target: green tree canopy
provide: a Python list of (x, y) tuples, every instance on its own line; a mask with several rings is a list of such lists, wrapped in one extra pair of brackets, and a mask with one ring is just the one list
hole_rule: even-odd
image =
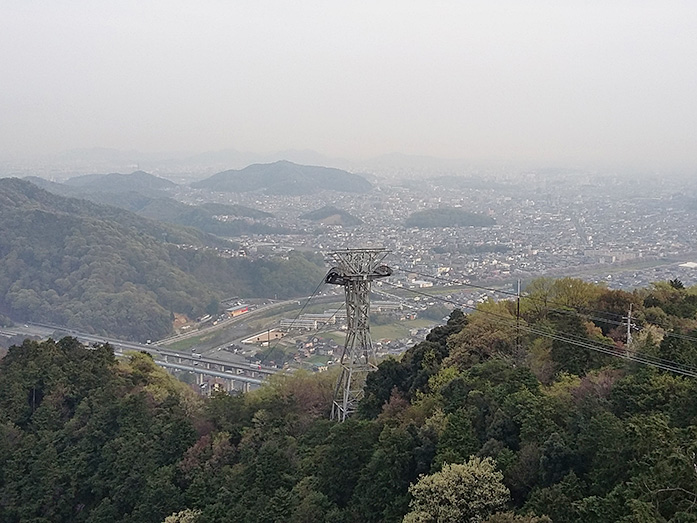
[(496, 462), (490, 458), (471, 457), (465, 464), (446, 464), (441, 471), (421, 478), (409, 488), (412, 499), (409, 510), (404, 519), (404, 523), (423, 523), (480, 522), (504, 507), (510, 496), (509, 490), (502, 484), (503, 475), (496, 468)]

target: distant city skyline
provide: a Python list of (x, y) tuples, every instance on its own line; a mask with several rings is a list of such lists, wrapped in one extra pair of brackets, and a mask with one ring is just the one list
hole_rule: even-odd
[(697, 169), (697, 40), (692, 35), (697, 22), (697, 4), (688, 1), (586, 2), (573, 5), (545, 0), (526, 2), (357, 2), (348, 4), (315, 0), (291, 4), (275, 0), (250, 3), (98, 1), (43, 4), (6, 0), (0, 10), (0, 63), (5, 81), (0, 96), (0, 158), (34, 158), (76, 149), (102, 148), (169, 155), (233, 149), (260, 155), (287, 150), (312, 150), (324, 156), (357, 161), (395, 152), (477, 162), (620, 167), (685, 171)]

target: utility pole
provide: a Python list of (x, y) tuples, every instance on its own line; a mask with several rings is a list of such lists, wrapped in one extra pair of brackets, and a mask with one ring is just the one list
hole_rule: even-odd
[(355, 411), (364, 393), (363, 389), (367, 374), (377, 368), (377, 360), (369, 330), (370, 292), (372, 281), (392, 275), (392, 269), (382, 263), (389, 252), (385, 249), (348, 249), (329, 253), (337, 264), (326, 274), (325, 283), (344, 286), (348, 328), (343, 351), (340, 362), (341, 372), (336, 385), (332, 407), (331, 419), (342, 422)]
[(520, 325), (520, 301), (521, 281), (519, 278), (517, 281), (516, 320), (516, 358), (521, 358), (521, 348)]
[(630, 305), (627, 318), (627, 330), (626, 339), (627, 337), (626, 345), (628, 348), (632, 341), (631, 327), (632, 325), (632, 310), (633, 304), (630, 303)]

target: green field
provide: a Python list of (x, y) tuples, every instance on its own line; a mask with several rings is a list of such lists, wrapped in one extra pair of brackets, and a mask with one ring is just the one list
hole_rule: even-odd
[[(434, 322), (424, 319), (417, 319), (385, 325), (375, 325), (370, 327), (371, 335), (372, 339), (376, 341), (385, 340), (393, 340), (410, 337), (409, 333), (410, 329), (419, 328), (423, 328), (433, 326)], [(345, 341), (346, 334), (341, 331), (326, 331), (324, 332), (318, 332), (317, 336), (328, 339), (333, 339), (342, 347)]]
[(216, 331), (196, 336), (177, 341), (170, 344), (164, 345), (167, 349), (181, 351), (185, 351), (204, 343), (209, 343), (219, 336), (219, 332)]
[(330, 331), (328, 332), (322, 332), (318, 334), (321, 337), (327, 339), (331, 339), (341, 346), (343, 346), (346, 338), (346, 334), (341, 331)]
[(386, 339), (389, 340), (393, 340), (410, 337), (409, 333), (410, 329), (427, 327), (432, 326), (434, 322), (430, 320), (420, 319), (416, 319), (392, 324), (371, 326), (371, 335), (372, 339), (377, 341)]

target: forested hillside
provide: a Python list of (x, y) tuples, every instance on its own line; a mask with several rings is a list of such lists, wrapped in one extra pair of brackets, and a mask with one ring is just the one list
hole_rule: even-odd
[(360, 193), (370, 190), (372, 184), (361, 176), (340, 169), (317, 166), (300, 165), (287, 161), (279, 161), (268, 164), (254, 164), (239, 170), (230, 170), (221, 172), (198, 182), (192, 183), (192, 187), (222, 192), (237, 192), (262, 191), (269, 194), (292, 195), (313, 194), (321, 190), (331, 190), (343, 192)]
[[(196, 228), (204, 232), (224, 237), (231, 237), (249, 234), (290, 233), (290, 230), (266, 225), (257, 221), (251, 221), (244, 218), (262, 219), (273, 216), (269, 213), (239, 205), (212, 204), (212, 203), (193, 206), (182, 203), (169, 198), (159, 198), (150, 200), (140, 207), (132, 210), (143, 216), (170, 223)], [(226, 217), (222, 220), (218, 217)]]
[(193, 229), (178, 227), (147, 219), (116, 208), (51, 194), (27, 182), (16, 179), (2, 179), (0, 186), (0, 312), (19, 319), (51, 323), (96, 333), (109, 334), (142, 340), (159, 338), (171, 332), (171, 314), (180, 313), (195, 316), (203, 313), (211, 304), (228, 295), (256, 297), (292, 297), (312, 292), (323, 274), (322, 259), (292, 252), (286, 259), (265, 259), (256, 261), (218, 256), (216, 248), (226, 246), (222, 241)]
[[(0, 364), (0, 521), (104, 522), (159, 521), (174, 521), (223, 522), (454, 522), (523, 523), (680, 522), (697, 521), (697, 380), (606, 355), (580, 346), (609, 347), (624, 354), (694, 367), (697, 362), (697, 288), (684, 288), (678, 280), (634, 292), (612, 291), (575, 279), (534, 281), (521, 304), (521, 347), (516, 346), (515, 302), (488, 303), (466, 316), (458, 311), (397, 360), (387, 359), (369, 377), (358, 415), (341, 425), (328, 420), (335, 374), (281, 376), (254, 393), (234, 397), (223, 394), (200, 400), (159, 370), (145, 354), (134, 354), (129, 361), (115, 362), (108, 347), (85, 350), (70, 339), (14, 347)], [(635, 326), (630, 346), (621, 319), (632, 304)]]
[(177, 185), (169, 180), (152, 175), (143, 171), (136, 171), (129, 174), (114, 173), (104, 174), (95, 174), (78, 176), (66, 180), (65, 185), (79, 188), (84, 191), (95, 192), (122, 192), (125, 190), (133, 191), (143, 194), (158, 194), (160, 190), (172, 189)]
[[(231, 205), (212, 203), (197, 205), (188, 205), (169, 197), (167, 192), (174, 184), (147, 174), (137, 172), (130, 175), (113, 174), (109, 175), (90, 175), (74, 178), (63, 184), (53, 182), (37, 177), (27, 177), (26, 180), (54, 194), (88, 200), (94, 203), (113, 206), (133, 212), (145, 217), (172, 224), (195, 228), (203, 232), (224, 237), (231, 237), (243, 234), (285, 233), (290, 231), (268, 226), (257, 221), (273, 216), (269, 213), (240, 205)], [(217, 218), (225, 216), (224, 221)], [(252, 222), (244, 218), (253, 218)]]
[(406, 227), (432, 228), (455, 227), (465, 227), (469, 226), (480, 227), (487, 227), (495, 225), (496, 221), (491, 217), (481, 214), (471, 213), (459, 208), (436, 208), (412, 213), (405, 222)]
[(301, 219), (320, 222), (329, 224), (345, 226), (354, 226), (362, 224), (362, 220), (354, 216), (345, 210), (339, 209), (333, 206), (325, 206), (301, 215), (298, 217)]

